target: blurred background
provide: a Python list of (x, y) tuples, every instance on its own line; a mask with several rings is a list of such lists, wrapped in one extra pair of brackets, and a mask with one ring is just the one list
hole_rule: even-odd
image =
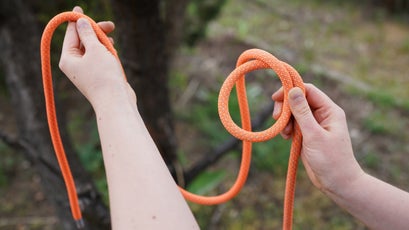
[[(39, 51), (41, 34), (47, 22), (58, 13), (71, 10), (75, 5), (80, 5), (88, 15), (97, 21), (113, 19), (117, 28), (112, 35), (129, 81), (138, 95), (138, 106), (148, 128), (177, 183), (195, 193), (211, 195), (225, 192), (234, 181), (240, 162), (240, 143), (224, 130), (218, 118), (217, 105), (218, 90), (226, 76), (233, 70), (238, 56), (248, 48), (262, 48), (295, 67), (306, 82), (313, 82), (345, 110), (356, 157), (364, 169), (371, 174), (405, 190), (409, 191), (409, 123), (409, 1), (403, 0), (342, 1), (302, 0), (203, 0), (119, 0), (61, 1), (2, 0), (0, 6), (0, 229), (75, 229), (71, 216), (63, 182), (53, 152), (46, 122), (41, 76)], [(88, 229), (110, 229), (106, 180), (94, 114), (89, 104), (57, 68), (65, 26), (61, 25), (55, 33), (52, 44), (52, 64), (58, 116), (64, 143), (76, 182)], [(272, 141), (254, 144), (252, 166), (247, 183), (237, 197), (222, 205), (208, 207), (194, 204), (190, 205), (202, 229), (281, 229), (284, 187), (290, 142), (277, 137)], [(294, 214), (294, 229), (364, 229), (366, 228), (313, 187), (300, 163), (296, 188)], [(246, 76), (248, 97), (255, 128), (260, 130), (273, 125), (271, 94), (281, 86), (274, 72), (261, 69)], [(239, 120), (237, 102), (234, 92), (230, 100), (230, 110), (235, 120)]]

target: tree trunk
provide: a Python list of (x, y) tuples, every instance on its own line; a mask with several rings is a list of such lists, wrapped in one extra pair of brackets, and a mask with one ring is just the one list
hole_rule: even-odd
[[(21, 0), (3, 0), (0, 4), (0, 47), (2, 51), (0, 59), (5, 75), (6, 82), (17, 121), (18, 133), (17, 137), (20, 148), (33, 164), (42, 179), (44, 191), (48, 199), (55, 204), (61, 227), (65, 229), (77, 229), (71, 216), (65, 188), (53, 150), (46, 121), (44, 100), (41, 80), (40, 61), (39, 53), (40, 35), (39, 23), (26, 3)], [(83, 206), (85, 221), (87, 225), (86, 229), (110, 229), (109, 212), (97, 192), (91, 178), (82, 166), (67, 137), (65, 126), (60, 124), (60, 128), (63, 135), (68, 158), (76, 181), (80, 198), (80, 202)]]
[[(171, 51), (168, 47), (167, 30), (166, 26), (171, 26), (176, 30), (180, 28), (179, 24), (165, 24), (164, 20), (161, 16), (161, 1), (157, 0), (111, 0), (117, 28), (117, 38), (119, 46), (119, 51), (122, 62), (129, 81), (136, 93), (138, 100), (138, 107), (146, 125), (150, 133), (169, 168), (173, 170), (173, 164), (176, 158), (176, 139), (174, 133), (174, 124), (172, 114), (168, 84), (169, 60)], [(174, 7), (165, 13), (179, 13), (178, 17), (183, 18), (184, 11), (177, 7)], [(172, 33), (172, 37), (177, 37), (177, 35)], [(172, 1), (172, 5), (177, 4)]]

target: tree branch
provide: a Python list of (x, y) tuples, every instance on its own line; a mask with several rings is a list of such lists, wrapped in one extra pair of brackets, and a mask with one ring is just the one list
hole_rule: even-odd
[(9, 135), (0, 130), (0, 140), (2, 141), (6, 144), (11, 148), (24, 155), (27, 160), (34, 164), (41, 164), (46, 168), (52, 173), (56, 175), (60, 176), (60, 171), (56, 166), (49, 162), (45, 159), (37, 154), (36, 153), (35, 148), (28, 142), (21, 138), (16, 138)]
[[(185, 181), (185, 185), (187, 185), (193, 181), (198, 175), (209, 167), (217, 162), (227, 153), (231, 150), (236, 149), (241, 141), (233, 137), (231, 137), (216, 148), (210, 152), (204, 155), (204, 157), (200, 160), (188, 170), (184, 174)], [(264, 123), (271, 116), (274, 106), (273, 102), (267, 106), (258, 114), (254, 120), (252, 120), (252, 125), (253, 129), (260, 129)]]

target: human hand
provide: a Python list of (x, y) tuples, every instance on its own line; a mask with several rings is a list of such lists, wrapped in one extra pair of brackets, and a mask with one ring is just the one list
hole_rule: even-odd
[[(359, 178), (363, 173), (353, 154), (353, 152), (344, 111), (330, 99), (327, 95), (311, 84), (305, 84), (306, 95), (298, 88), (290, 89), (288, 97), (290, 108), (296, 121), (299, 125), (303, 136), (301, 155), (304, 166), (310, 179), (315, 186), (325, 192), (333, 192), (342, 188), (346, 188), (348, 184)], [(271, 96), (275, 102), (275, 106), (273, 114), (274, 119), (278, 119), (280, 115), (283, 103), (284, 93), (281, 88)], [(283, 137), (287, 139), (291, 137), (293, 132), (293, 125), (291, 122), (281, 133)]]
[[(81, 18), (76, 22), (69, 22), (65, 36), (59, 66), (60, 68), (81, 92), (93, 105), (99, 101), (104, 100), (107, 96), (111, 97), (122, 94), (124, 92), (127, 94), (132, 93), (131, 97), (134, 98), (133, 90), (130, 88), (123, 75), (123, 71), (119, 60), (116, 59), (98, 39), (89, 22), (85, 19)], [(111, 21), (97, 23), (101, 29), (107, 34), (113, 31), (115, 26)], [(84, 11), (79, 7), (75, 7), (73, 11), (81, 13)], [(111, 37), (111, 42), (113, 42)]]

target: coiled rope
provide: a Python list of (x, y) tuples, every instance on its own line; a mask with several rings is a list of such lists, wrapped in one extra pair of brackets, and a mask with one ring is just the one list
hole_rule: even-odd
[[(243, 141), (242, 157), (241, 164), (236, 181), (228, 191), (220, 195), (207, 197), (193, 194), (180, 187), (180, 190), (185, 198), (192, 202), (205, 205), (219, 204), (229, 200), (239, 193), (245, 182), (249, 171), (251, 158), (252, 143), (266, 141), (276, 136), (284, 129), (291, 119), (291, 112), (289, 108), (287, 96), (290, 89), (294, 87), (298, 87), (304, 90), (304, 84), (297, 71), (286, 63), (279, 60), (267, 52), (259, 49), (251, 49), (242, 53), (238, 59), (236, 69), (227, 77), (220, 90), (218, 102), (218, 110), (221, 121), (227, 131), (237, 138)], [(60, 24), (70, 21), (76, 21), (80, 18), (88, 19), (102, 44), (119, 60), (116, 51), (106, 35), (93, 20), (84, 14), (73, 12), (64, 12), (52, 18), (45, 28), (41, 40), (41, 61), (47, 118), (52, 141), (56, 155), (66, 186), (72, 214), (79, 228), (84, 227), (75, 185), (61, 139), (56, 116), (50, 59), (50, 49), (51, 41), (54, 31)], [(281, 81), (284, 91), (284, 99), (281, 115), (271, 127), (263, 131), (257, 132), (252, 132), (250, 115), (245, 86), (245, 74), (258, 69), (271, 69), (275, 71)], [(301, 149), (302, 136), (298, 125), (294, 121), (294, 129), (288, 167), (284, 201), (283, 229), (288, 230), (292, 229), (293, 209), (296, 173)], [(235, 85), (239, 104), (242, 128), (235, 124), (230, 115), (228, 105), (230, 93)]]

